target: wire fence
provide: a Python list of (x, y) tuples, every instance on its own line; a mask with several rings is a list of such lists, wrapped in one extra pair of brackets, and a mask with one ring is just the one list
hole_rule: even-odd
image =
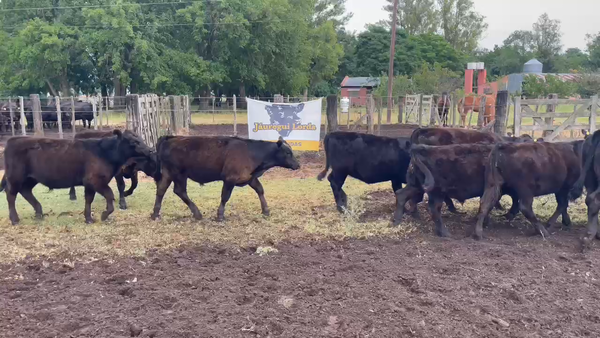
[[(438, 126), (476, 128), (481, 128), (495, 119), (495, 113), (499, 108), (494, 98), (485, 100), (480, 96), (462, 97), (443, 94), (435, 95), (415, 95), (393, 98), (392, 105), (388, 108), (387, 97), (370, 96), (366, 98), (351, 98), (347, 108), (342, 107), (339, 96), (337, 120), (339, 129), (363, 132), (370, 132), (369, 125), (373, 125), (372, 133), (390, 137), (408, 136), (417, 126)], [(127, 127), (127, 97), (78, 96), (65, 98), (39, 97), (40, 128), (45, 136), (63, 135), (66, 137), (84, 129), (107, 129)], [(248, 115), (246, 101), (244, 97), (193, 97), (189, 96), (189, 117), (190, 133), (201, 135), (238, 135), (244, 137), (248, 135), (247, 128)], [(34, 95), (26, 97), (0, 97), (0, 135), (36, 135), (35, 120)], [(278, 95), (269, 97), (247, 97), (256, 100), (279, 103), (298, 103), (317, 98), (295, 97)], [(531, 108), (537, 112), (544, 113), (549, 109), (553, 112), (573, 112), (573, 106), (568, 104), (560, 104), (550, 108), (546, 105), (540, 105)], [(505, 124), (510, 131), (514, 128), (514, 98), (510, 98), (506, 110)], [(322, 100), (322, 124), (326, 126), (326, 100)], [(524, 118), (520, 121), (521, 125), (535, 125), (534, 119)], [(158, 113), (167, 113), (171, 108), (161, 105), (156, 108)], [(580, 124), (586, 124), (590, 117), (578, 118)], [(572, 137), (579, 137), (578, 133), (571, 132)], [(561, 119), (555, 119), (554, 123), (562, 123)], [(532, 131), (532, 137), (541, 136)], [(324, 134), (326, 128), (321, 128)]]

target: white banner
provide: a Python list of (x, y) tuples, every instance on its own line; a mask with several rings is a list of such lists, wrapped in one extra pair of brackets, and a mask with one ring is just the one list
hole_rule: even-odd
[(308, 102), (291, 104), (283, 103), (274, 103), (254, 100), (247, 98), (248, 120), (249, 139), (275, 141), (281, 136), (290, 144), (294, 150), (306, 150), (319, 151), (321, 119), (322, 98)]

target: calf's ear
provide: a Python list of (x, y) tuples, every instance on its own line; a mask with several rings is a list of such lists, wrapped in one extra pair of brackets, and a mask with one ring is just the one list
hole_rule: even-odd
[(285, 140), (281, 137), (283, 136), (280, 136), (277, 142), (278, 147), (281, 147), (283, 145), (284, 141)]
[(122, 138), (122, 134), (121, 130), (117, 129), (116, 128), (113, 132), (113, 134), (117, 136), (119, 140), (120, 139)]

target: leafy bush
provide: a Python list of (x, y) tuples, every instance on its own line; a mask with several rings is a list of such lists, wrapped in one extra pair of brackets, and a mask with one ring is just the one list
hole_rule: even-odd
[(576, 92), (580, 95), (585, 98), (600, 94), (600, 74), (583, 74), (579, 80), (577, 84), (577, 88)]
[(544, 79), (534, 75), (528, 75), (524, 78), (523, 85), (523, 91), (526, 96), (531, 98), (546, 97), (551, 94), (557, 94), (559, 98), (567, 98), (572, 96), (575, 94), (577, 87), (575, 83), (564, 81), (557, 77), (552, 75), (547, 75)]

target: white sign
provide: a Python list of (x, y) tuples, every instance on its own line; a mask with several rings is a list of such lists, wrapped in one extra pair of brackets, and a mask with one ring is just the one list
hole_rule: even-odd
[(246, 98), (248, 107), (248, 130), (250, 139), (272, 141), (277, 141), (281, 135), (294, 150), (304, 150), (319, 151), (319, 146), (321, 121), (322, 99), (319, 99), (307, 102), (293, 104), (264, 102)]

